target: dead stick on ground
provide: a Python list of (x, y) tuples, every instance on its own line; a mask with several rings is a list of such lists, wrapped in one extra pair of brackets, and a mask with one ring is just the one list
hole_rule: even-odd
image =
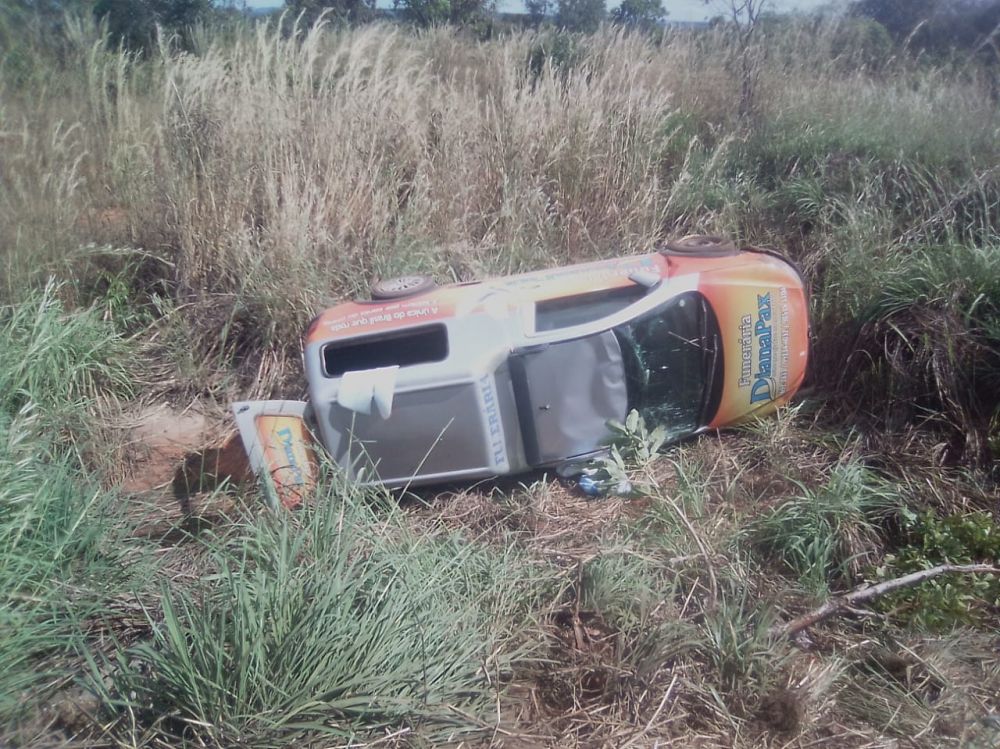
[(977, 573), (992, 574), (1000, 574), (1000, 567), (984, 564), (969, 564), (963, 565), (945, 564), (872, 585), (866, 585), (844, 595), (835, 597), (816, 609), (787, 623), (773, 627), (770, 634), (775, 637), (789, 637), (813, 625), (831, 617), (844, 613), (849, 613), (858, 606), (897, 590), (913, 586), (943, 574), (952, 573), (973, 574)]

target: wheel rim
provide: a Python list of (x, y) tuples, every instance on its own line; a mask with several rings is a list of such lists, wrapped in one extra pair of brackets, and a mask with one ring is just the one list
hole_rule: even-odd
[(715, 248), (725, 243), (721, 237), (700, 235), (702, 236), (693, 236), (682, 240), (683, 244), (697, 249), (706, 248)]
[(403, 292), (417, 288), (424, 283), (424, 278), (420, 276), (402, 276), (378, 283), (379, 289), (388, 292)]
[(738, 247), (730, 240), (720, 236), (710, 235), (688, 235), (678, 240), (667, 242), (664, 249), (668, 254), (686, 254), (706, 257), (728, 255), (734, 255), (738, 253)]

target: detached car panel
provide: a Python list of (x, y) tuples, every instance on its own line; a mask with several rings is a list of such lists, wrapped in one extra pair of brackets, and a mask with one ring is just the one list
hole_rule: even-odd
[(293, 507), (299, 504), (312, 488), (316, 479), (315, 442), (306, 423), (307, 403), (299, 401), (253, 401), (233, 403), (233, 408), (239, 433), (254, 473), (259, 476), (265, 476), (273, 488), (278, 501), (285, 507)]
[(673, 440), (770, 412), (794, 395), (805, 375), (808, 345), (808, 309), (802, 281), (793, 266), (770, 253), (733, 250), (729, 253), (700, 255), (653, 253), (426, 290), (410, 298), (341, 304), (322, 313), (306, 331), (304, 361), (316, 434), (325, 449), (354, 479), (397, 487), (516, 473), (596, 453), (608, 444), (608, 420), (623, 421), (631, 409), (637, 409), (650, 425), (663, 424)]

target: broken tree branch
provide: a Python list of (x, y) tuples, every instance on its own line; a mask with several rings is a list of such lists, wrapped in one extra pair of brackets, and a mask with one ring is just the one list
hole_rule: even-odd
[(790, 637), (797, 633), (831, 617), (856, 610), (859, 604), (863, 604), (900, 589), (911, 587), (944, 574), (954, 573), (967, 574), (1000, 574), (1000, 567), (987, 564), (944, 564), (871, 585), (865, 585), (843, 595), (832, 598), (821, 606), (800, 617), (772, 628), (770, 634), (775, 637)]

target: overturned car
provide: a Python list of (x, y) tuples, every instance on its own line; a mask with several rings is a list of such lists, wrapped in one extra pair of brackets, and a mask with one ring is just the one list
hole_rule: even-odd
[(621, 421), (635, 408), (649, 425), (664, 425), (671, 441), (769, 413), (796, 393), (805, 375), (808, 351), (808, 307), (802, 279), (794, 267), (772, 251), (741, 249), (719, 238), (696, 236), (665, 245), (660, 251), (483, 281), (438, 287), (425, 277), (412, 276), (374, 285), (372, 300), (340, 304), (318, 315), (305, 334), (303, 355), (310, 400), (241, 402), (233, 404), (240, 435), (255, 473), (270, 476), (281, 502), (293, 505), (314, 479), (314, 441), (354, 480), (400, 487), (511, 474), (596, 455), (607, 448), (610, 421)]

